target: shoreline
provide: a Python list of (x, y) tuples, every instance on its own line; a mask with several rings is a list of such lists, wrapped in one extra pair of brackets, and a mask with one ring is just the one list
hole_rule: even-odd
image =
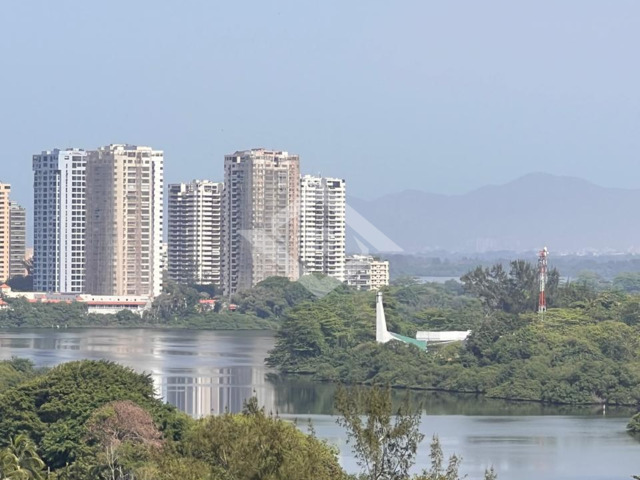
[[(635, 409), (637, 413), (640, 413), (640, 405), (627, 403), (604, 403), (600, 402), (578, 403), (556, 402), (549, 402), (541, 400), (499, 396), (492, 396), (484, 392), (461, 390), (455, 390), (432, 387), (423, 387), (399, 385), (387, 384), (391, 389), (395, 391), (405, 390), (409, 392), (437, 392), (460, 395), (472, 395), (481, 396), (487, 399), (496, 400), (500, 400), (517, 403), (530, 403), (547, 406), (606, 407)], [(372, 387), (377, 385), (374, 383), (366, 383), (362, 382), (354, 383), (345, 383), (322, 379), (312, 378), (314, 374), (291, 374), (281, 372), (277, 373), (284, 378), (305, 378), (312, 382), (317, 383), (329, 384), (346, 387)]]
[[(41, 326), (22, 325), (18, 326), (0, 326), (0, 331), (15, 330), (13, 331), (28, 330), (55, 331), (96, 329), (111, 330), (115, 329), (130, 330), (184, 330), (222, 332), (261, 332), (275, 335), (277, 328), (236, 328), (190, 325), (144, 324), (112, 325), (104, 325), (97, 324), (91, 325)], [(552, 402), (534, 399), (500, 396), (492, 396), (484, 392), (465, 390), (456, 390), (425, 386), (413, 386), (390, 384), (391, 389), (398, 391), (402, 390), (420, 392), (437, 392), (466, 395), (476, 395), (491, 399), (522, 403), (531, 403), (552, 406), (578, 406), (635, 408), (640, 412), (640, 405), (634, 403), (580, 402), (582, 403)], [(275, 375), (292, 379), (299, 378), (308, 380), (314, 383), (340, 385), (350, 387), (370, 387), (375, 384), (365, 382), (347, 383), (314, 377), (315, 372), (299, 373), (280, 371), (275, 367)], [(265, 361), (264, 366), (269, 367)]]
[(117, 325), (111, 325), (96, 324), (92, 325), (59, 325), (61, 326), (51, 325), (47, 326), (37, 325), (0, 326), (0, 331), (7, 330), (25, 330), (29, 329), (38, 330), (52, 330), (56, 331), (60, 330), (79, 329), (130, 329), (169, 330), (173, 329), (186, 330), (211, 331), (235, 331), (276, 332), (278, 328), (264, 328), (262, 325), (260, 328), (248, 327), (246, 328), (201, 326), (195, 325), (178, 325), (156, 324), (139, 324)]

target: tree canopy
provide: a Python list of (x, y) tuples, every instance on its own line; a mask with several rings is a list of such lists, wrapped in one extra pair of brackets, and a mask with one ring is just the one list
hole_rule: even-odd
[(536, 313), (538, 281), (536, 266), (521, 261), (511, 262), (509, 272), (498, 265), (487, 268), (476, 268), (463, 277), (464, 290), (449, 285), (418, 284), (407, 281), (383, 290), (388, 329), (411, 337), (419, 330), (473, 330), (467, 341), (438, 347), (431, 345), (427, 353), (393, 340), (385, 345), (375, 343), (375, 295), (370, 292), (336, 292), (316, 301), (297, 305), (284, 314), (276, 345), (268, 359), (269, 364), (284, 372), (311, 375), (317, 379), (356, 384), (389, 384), (399, 387), (481, 393), (494, 397), (556, 403), (579, 404), (597, 403), (637, 405), (640, 397), (640, 298), (617, 289), (602, 290), (583, 282), (559, 282), (559, 273), (552, 269), (549, 274), (549, 307), (543, 322)]
[[(0, 478), (21, 479), (42, 479), (46, 468), (51, 470), (48, 480), (84, 480), (91, 478), (109, 480), (206, 480), (287, 480), (291, 479), (332, 480), (346, 477), (338, 463), (336, 450), (311, 435), (305, 434), (290, 423), (265, 413), (252, 398), (241, 414), (226, 414), (195, 421), (156, 398), (150, 377), (113, 363), (104, 361), (78, 361), (61, 365), (28, 378), (0, 392)], [(16, 361), (12, 361), (19, 368), (31, 368)]]

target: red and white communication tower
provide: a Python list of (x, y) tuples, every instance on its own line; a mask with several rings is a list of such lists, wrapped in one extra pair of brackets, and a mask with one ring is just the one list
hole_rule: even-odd
[(547, 276), (547, 264), (548, 250), (545, 246), (542, 251), (539, 252), (538, 260), (539, 274), (539, 295), (538, 312), (541, 317), (544, 318), (544, 314), (546, 311), (546, 302), (545, 291)]

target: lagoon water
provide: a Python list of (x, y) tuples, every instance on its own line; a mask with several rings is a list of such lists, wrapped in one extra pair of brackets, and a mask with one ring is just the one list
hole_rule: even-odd
[[(0, 359), (16, 356), (29, 358), (39, 366), (48, 366), (79, 359), (108, 359), (151, 375), (159, 395), (192, 416), (199, 416), (241, 410), (244, 400), (255, 394), (260, 403), (283, 418), (296, 421), (303, 429), (310, 419), (318, 436), (337, 446), (341, 452), (340, 461), (349, 471), (357, 471), (357, 466), (345, 442), (345, 435), (332, 414), (333, 385), (278, 378), (264, 365), (263, 360), (274, 343), (273, 334), (260, 332), (224, 332), (181, 330), (105, 329), (0, 330)], [(424, 392), (413, 396), (425, 406), (421, 429), (427, 435), (418, 462), (422, 469), (428, 465), (428, 441), (433, 434), (438, 434), (446, 454), (455, 453), (463, 457), (462, 470), (471, 479), (481, 478), (485, 468), (493, 464), (500, 480), (584, 480), (629, 479), (632, 474), (640, 474), (640, 442), (625, 434), (625, 426), (633, 410), (625, 408), (607, 410), (606, 415), (596, 407), (546, 407), (538, 404), (498, 401), (475, 396)]]

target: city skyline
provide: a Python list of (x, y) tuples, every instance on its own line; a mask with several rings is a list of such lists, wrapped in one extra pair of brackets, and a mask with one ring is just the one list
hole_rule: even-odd
[[(67, 294), (155, 297), (161, 293), (164, 271), (177, 283), (217, 284), (227, 295), (250, 288), (269, 277), (280, 276), (295, 281), (305, 274), (319, 273), (345, 282), (346, 228), (346, 180), (333, 177), (320, 177), (301, 173), (300, 157), (283, 150), (250, 149), (225, 155), (224, 183), (201, 180), (167, 185), (168, 207), (165, 216), (164, 152), (147, 146), (111, 144), (91, 150), (78, 148), (46, 150), (33, 155), (33, 193), (35, 209), (32, 222), (34, 233), (34, 291)], [(25, 249), (25, 210), (14, 203), (16, 248)], [(9, 198), (7, 193), (5, 200), (8, 218)]]
[(0, 453), (0, 478), (56, 479), (413, 480), (608, 480), (640, 477), (640, 227), (632, 212), (640, 202), (640, 0), (437, 1), (415, 0), (305, 1), (30, 0), (0, 3), (0, 139)]
[[(523, 243), (521, 239), (511, 240), (507, 239), (495, 238), (485, 232), (484, 234), (478, 234), (477, 238), (465, 239), (461, 248), (459, 244), (436, 242), (432, 240), (426, 241), (421, 245), (415, 244), (408, 245), (405, 238), (401, 237), (401, 232), (407, 229), (399, 229), (395, 227), (390, 227), (388, 221), (380, 218), (380, 212), (384, 210), (379, 208), (372, 210), (375, 203), (368, 204), (355, 201), (358, 199), (352, 198), (346, 208), (350, 213), (350, 228), (348, 246), (350, 253), (366, 253), (370, 251), (382, 251), (386, 252), (403, 250), (409, 253), (422, 251), (432, 251), (436, 250), (445, 251), (441, 245), (445, 245), (449, 244), (453, 245), (453, 251), (462, 248), (461, 251), (470, 252), (477, 252), (481, 253), (485, 251), (496, 250), (508, 250), (512, 248), (517, 251), (523, 249), (529, 249), (529, 244)], [(518, 183), (524, 185), (531, 185), (523, 189), (532, 192), (531, 182), (537, 180), (538, 186), (553, 185), (555, 186), (551, 189), (561, 195), (565, 188), (574, 188), (581, 183), (584, 185), (584, 188), (589, 189), (589, 185), (587, 182), (572, 182), (566, 183), (564, 178), (560, 177), (538, 175), (530, 175), (526, 180)], [(633, 246), (628, 248), (623, 245), (622, 249), (618, 244), (606, 245), (599, 240), (599, 245), (590, 241), (586, 243), (574, 245), (570, 248), (553, 242), (557, 248), (556, 252), (568, 253), (588, 251), (598, 253), (605, 253), (615, 251), (634, 251), (638, 250)], [(390, 235), (393, 241), (399, 241), (399, 244), (393, 249), (388, 248), (390, 244), (383, 245), (379, 243), (369, 244), (365, 238), (365, 243), (361, 244), (362, 237), (357, 231), (356, 219), (363, 216), (371, 222), (369, 226), (366, 235), (371, 237), (371, 228), (375, 228), (382, 229), (381, 233), (388, 239), (385, 235)], [(406, 197), (389, 197), (382, 200), (393, 203), (399, 199), (400, 203), (393, 208), (401, 208), (405, 213), (404, 218), (410, 218), (416, 215), (408, 213), (406, 202), (403, 207), (402, 198), (411, 199), (413, 194), (409, 193)], [(36, 219), (31, 217), (34, 212), (28, 212), (28, 237), (32, 237), (35, 229), (30, 227), (36, 224)], [(440, 196), (438, 201), (441, 206), (448, 205), (450, 200), (454, 201), (459, 199), (452, 198), (448, 199)], [(534, 240), (530, 233), (526, 236), (536, 244), (544, 244), (549, 243), (544, 239)], [(547, 236), (556, 234), (558, 229), (553, 229), (549, 232), (542, 232), (542, 235)], [(455, 231), (450, 228), (441, 228), (437, 230), (447, 231), (451, 234), (455, 234)], [(415, 237), (427, 239), (428, 235), (421, 234)], [(54, 287), (53, 290), (67, 290), (66, 288), (60, 287)], [(74, 201), (70, 198), (66, 201), (71, 205)], [(49, 288), (38, 287), (38, 290), (49, 290)], [(396, 217), (392, 215), (387, 215), (388, 220)], [(308, 176), (305, 168), (300, 172)], [(76, 148), (76, 151), (84, 152), (85, 150)], [(13, 189), (12, 194), (12, 202), (15, 197)], [(505, 191), (510, 187), (507, 185), (503, 190)], [(27, 246), (31, 246), (31, 242), (27, 241)], [(533, 211), (532, 207), (525, 210)], [(624, 235), (618, 235), (618, 237), (624, 237)], [(76, 291), (82, 291), (81, 287)], [(520, 190), (517, 186), (513, 188)], [(480, 190), (487, 191), (487, 188)], [(606, 196), (606, 191), (602, 193)], [(423, 212), (425, 216), (428, 212)], [(40, 285), (36, 281), (36, 286)], [(482, 192), (478, 189), (477, 193)], [(418, 211), (417, 214), (422, 215)], [(523, 201), (526, 201), (523, 196)], [(356, 233), (354, 236), (354, 229)]]
[[(388, 234), (395, 240), (401, 238), (397, 236), (397, 229), (389, 227), (388, 222), (382, 221), (379, 217), (378, 213), (372, 212), (371, 208), (375, 203), (368, 204), (364, 203), (349, 195), (351, 198), (350, 203), (346, 207), (350, 214), (350, 229), (348, 245), (350, 253), (365, 253), (371, 249), (371, 251), (400, 251), (404, 249), (409, 252), (417, 251), (415, 245), (410, 246), (406, 244), (406, 239), (400, 242), (401, 246), (395, 245), (395, 248), (389, 248), (393, 244), (388, 242), (383, 245), (379, 243), (365, 245), (361, 245), (358, 230), (358, 219), (364, 215), (365, 224), (367, 218), (374, 223), (367, 226), (371, 235), (371, 228), (382, 228), (383, 231), (378, 233), (383, 235)], [(590, 189), (590, 182), (576, 180), (571, 177), (556, 177), (548, 175), (533, 174), (521, 178), (516, 182), (511, 182), (503, 186), (499, 189), (495, 189), (491, 185), (472, 193), (478, 193), (492, 189), (506, 191), (513, 184), (529, 184), (536, 179), (540, 185), (553, 185), (554, 192), (559, 188), (575, 188), (576, 185), (582, 184), (586, 189)], [(610, 247), (606, 245), (594, 245), (590, 242), (583, 245), (574, 246), (572, 250), (565, 247), (559, 247), (563, 253), (580, 252), (584, 250), (598, 252), (626, 251), (625, 247), (621, 250), (617, 244)], [(500, 243), (503, 240), (486, 237), (486, 232), (485, 237), (479, 238), (480, 243), (475, 239), (476, 245), (475, 251), (481, 252), (487, 249), (482, 247), (484, 244), (489, 250), (497, 248), (500, 249), (510, 249), (509, 244), (504, 242)], [(34, 217), (35, 211), (27, 211), (27, 248), (34, 244), (32, 242), (34, 231), (33, 225), (38, 221)], [(406, 198), (409, 199), (414, 194), (408, 191), (406, 196), (387, 197), (379, 200), (394, 202), (398, 199)], [(444, 196), (440, 196), (438, 201), (448, 204), (450, 200), (455, 201), (457, 198), (455, 196), (448, 198)], [(517, 250), (523, 246), (517, 242), (512, 245), (514, 250)], [(69, 197), (66, 201), (70, 206), (73, 202), (70, 191)], [(432, 244), (424, 243), (429, 251), (433, 250)], [(12, 201), (15, 201), (15, 189), (12, 188)], [(305, 168), (301, 173), (305, 175), (309, 175)], [(81, 148), (76, 148), (75, 151), (86, 152)], [(462, 250), (472, 252), (466, 246)], [(354, 240), (354, 228), (356, 232), (356, 237)], [(69, 237), (67, 244), (72, 241)], [(436, 248), (442, 249), (437, 244)], [(609, 189), (613, 192), (617, 189)], [(627, 190), (632, 193), (635, 190)], [(608, 194), (604, 190), (603, 195)], [(43, 290), (47, 290), (47, 288), (39, 288)], [(531, 191), (530, 187), (525, 190)], [(624, 192), (624, 188), (619, 191)], [(454, 248), (459, 248), (455, 244)], [(167, 239), (166, 235), (162, 238)], [(60, 151), (55, 148), (54, 151)], [(463, 197), (460, 197), (461, 202)]]
[[(547, 175), (551, 178), (562, 178), (579, 180), (598, 187), (624, 191), (640, 191), (640, 187), (607, 187), (601, 182), (590, 180), (578, 175), (556, 175), (533, 170), (506, 181), (481, 184), (460, 192), (448, 194), (454, 197), (464, 196), (484, 188), (508, 185), (534, 175)], [(12, 182), (5, 180), (11, 177), (12, 169), (4, 173), (0, 181), (12, 186), (11, 199), (27, 210), (27, 225), (32, 227), (35, 208), (33, 201), (33, 181), (31, 175), (29, 184), (24, 188), (18, 190)], [(380, 199), (386, 196), (411, 192), (419, 192), (436, 195), (445, 195), (434, 190), (420, 189), (409, 189), (399, 190), (387, 193), (379, 192), (374, 195), (360, 197), (352, 193), (351, 184), (357, 182), (358, 176), (353, 180), (349, 181), (350, 186), (348, 198), (353, 198), (358, 200), (373, 201)], [(224, 159), (218, 168), (205, 169), (207, 173), (214, 173), (208, 176), (205, 172), (196, 175), (190, 179), (199, 177), (217, 183), (223, 183)], [(187, 183), (191, 181), (186, 175), (174, 175), (173, 179), (167, 179), (165, 174), (165, 181), (167, 185), (172, 184)], [(27, 228), (26, 237), (27, 248), (34, 245), (33, 228)], [(55, 148), (54, 150), (78, 150), (83, 151), (90, 148), (86, 146), (76, 147)], [(175, 159), (176, 163), (180, 165), (180, 159)], [(123, 145), (133, 145), (129, 143), (119, 143)], [(264, 147), (252, 147), (252, 149), (259, 149)], [(308, 168), (304, 173), (309, 174)], [(168, 165), (173, 164), (170, 159)], [(315, 176), (324, 176), (317, 173)], [(165, 201), (165, 210), (167, 206)]]

